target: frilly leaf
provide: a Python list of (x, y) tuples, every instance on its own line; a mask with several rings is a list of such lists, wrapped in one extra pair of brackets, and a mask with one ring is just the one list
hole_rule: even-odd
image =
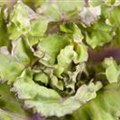
[(43, 72), (38, 72), (34, 74), (34, 80), (38, 82), (40, 82), (46, 85), (48, 84), (49, 80), (48, 76)]
[(12, 40), (17, 39), (20, 35), (28, 33), (31, 26), (31, 21), (35, 19), (36, 17), (37, 19), (37, 14), (29, 7), (21, 1), (19, 0), (15, 6), (14, 7), (13, 12), (14, 13), (10, 14), (10, 21), (8, 25), (7, 24), (8, 28), (8, 31), (10, 35), (10, 39)]
[(55, 34), (51, 35), (50, 35), (43, 38), (42, 41), (40, 41), (38, 45), (38, 49), (42, 50), (42, 51), (46, 53), (44, 54), (47, 54), (49, 58), (47, 58), (49, 59), (44, 62), (51, 65), (53, 65), (55, 63), (57, 56), (61, 49), (65, 47), (65, 46), (70, 44), (71, 40), (70, 38), (66, 36), (62, 36)]
[(20, 29), (24, 30), (29, 28), (30, 26), (31, 19), (32, 21), (35, 17), (36, 19), (36, 13), (29, 7), (22, 2), (20, 1), (19, 0), (15, 6), (14, 5), (14, 10), (12, 15), (11, 18), (11, 22), (13, 22), (18, 29)]
[(34, 54), (34, 50), (33, 49), (30, 45), (29, 41), (28, 40), (25, 36), (23, 36), (19, 37), (17, 40), (12, 41), (12, 56), (16, 58), (19, 62), (27, 66), (28, 65), (33, 65), (34, 63), (37, 59), (37, 58)]
[(73, 46), (71, 45), (67, 46), (65, 48), (61, 50), (59, 55), (57, 57), (58, 67), (59, 65), (61, 69), (61, 66), (64, 70), (64, 72), (71, 70), (72, 66), (72, 62), (77, 56), (76, 52), (73, 50)]
[[(23, 99), (25, 102), (25, 106), (29, 108), (33, 108), (34, 112), (37, 112), (42, 114), (40, 115), (47, 116), (54, 116), (54, 115), (59, 117), (64, 115), (72, 113), (73, 111), (77, 109), (88, 101), (96, 97), (96, 88), (94, 84), (92, 83), (89, 85), (84, 85), (80, 87), (75, 95), (67, 98), (62, 98), (55, 90), (41, 86), (34, 82), (32, 79), (33, 74), (31, 70), (29, 69), (27, 70), (25, 70), (22, 74), (17, 80), (14, 84), (14, 86), (13, 90), (17, 92), (19, 99)], [(93, 84), (92, 86), (91, 88), (91, 84)]]
[(51, 120), (78, 120), (82, 119), (80, 120), (90, 120), (92, 117), (92, 120), (102, 120), (106, 119), (111, 120), (117, 120), (119, 119), (120, 101), (120, 89), (119, 84), (115, 83), (111, 83), (113, 84), (110, 84), (105, 87), (100, 91), (98, 92), (98, 96), (94, 99), (90, 101), (83, 106), (72, 114), (71, 115), (60, 118), (52, 118), (48, 120)]
[[(74, 15), (74, 17), (77, 16), (78, 12), (83, 8), (84, 1), (74, 1), (74, 2), (71, 0), (68, 2), (67, 1), (65, 2), (61, 1), (57, 2), (52, 1), (50, 2), (51, 3), (47, 2), (40, 7), (37, 11), (39, 11), (37, 12), (46, 16), (46, 18), (47, 18), (51, 21), (59, 21), (63, 19), (63, 20), (66, 19), (72, 18)], [(71, 5), (72, 2), (72, 7)]]
[(91, 27), (88, 29), (90, 30), (86, 35), (86, 42), (93, 48), (95, 48), (99, 46), (103, 46), (106, 42), (107, 43), (111, 41), (113, 36), (113, 32), (112, 27), (108, 25), (102, 21), (100, 19), (100, 21), (96, 23)]

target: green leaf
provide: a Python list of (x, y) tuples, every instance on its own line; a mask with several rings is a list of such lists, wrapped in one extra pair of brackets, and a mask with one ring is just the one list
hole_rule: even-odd
[[(74, 0), (75, 1), (69, 0), (69, 2), (65, 1), (67, 2), (59, 2), (57, 3), (61, 12), (64, 14), (75, 10), (80, 11), (83, 7), (84, 1), (80, 1)], [(72, 2), (72, 7), (71, 5)]]
[(13, 40), (18, 38), (19, 36), (24, 34), (24, 35), (28, 33), (31, 26), (31, 21), (36, 18), (37, 18), (37, 14), (29, 7), (23, 3), (23, 2), (19, 0), (17, 3), (16, 5), (15, 3), (14, 9), (12, 14), (10, 14), (10, 21), (8, 25), (7, 24), (8, 28), (8, 32), (10, 35), (10, 39)]
[(60, 25), (60, 31), (70, 34), (74, 33), (75, 31), (74, 25), (70, 23), (67, 23)]
[(34, 10), (35, 9), (39, 7), (45, 2), (47, 1), (43, 0), (38, 1), (40, 0), (33, 1), (25, 0), (24, 0), (24, 3), (31, 7), (34, 6)]
[(72, 69), (72, 61), (74, 61), (74, 60), (77, 56), (76, 52), (73, 50), (73, 46), (72, 45), (68, 45), (70, 46), (67, 46), (63, 49), (61, 50), (59, 55), (57, 56), (58, 68), (60, 65), (60, 69), (61, 67), (65, 70), (63, 71), (66, 72)]
[(29, 118), (25, 117), (15, 114), (8, 112), (4, 110), (0, 109), (0, 120), (17, 120), (15, 119), (20, 120), (24, 120)]
[(85, 2), (86, 4), (85, 5), (89, 7), (90, 5), (90, 7), (94, 7), (99, 5), (104, 4), (104, 1), (98, 1), (100, 0), (94, 1), (96, 0), (93, 0)]
[(120, 27), (117, 27), (116, 31), (115, 35), (116, 34), (114, 39), (115, 39), (113, 44), (116, 44), (114, 45), (119, 47), (120, 39)]
[(51, 120), (80, 120), (105, 120), (103, 119), (112, 120), (117, 120), (119, 119), (120, 101), (120, 89), (119, 84), (115, 83), (114, 84), (110, 84), (105, 87), (100, 91), (99, 90), (98, 94), (96, 98), (90, 101), (83, 106), (72, 114), (68, 116), (65, 116), (61, 118), (55, 118), (55, 117), (48, 119)]
[(104, 61), (105, 66), (106, 64), (106, 69), (105, 73), (107, 78), (110, 84), (111, 83), (118, 82), (119, 76), (120, 72), (119, 74), (119, 69), (116, 62), (112, 59), (114, 58), (106, 58)]
[(4, 11), (5, 11), (4, 7), (0, 7), (0, 47), (3, 46), (8, 46), (9, 45), (9, 41), (7, 27), (5, 20), (4, 16), (5, 17)]
[[(14, 120), (19, 119), (30, 120), (29, 115), (29, 108), (31, 108), (30, 115), (35, 114), (43, 116), (47, 119), (52, 116), (56, 116), (55, 120), (60, 119), (67, 120), (117, 120), (120, 116), (119, 96), (119, 70), (119, 53), (120, 33), (120, 13), (119, 15), (120, 3), (118, 0), (84, 0), (80, 1), (76, 0), (63, 1), (45, 0), (39, 1), (41, 0), (24, 0), (24, 3), (20, 0), (17, 1), (13, 0), (9, 3), (2, 1), (0, 8), (0, 82), (5, 84), (0, 84), (0, 120)], [(107, 58), (107, 56), (111, 56), (115, 58), (115, 60)], [(15, 93), (15, 95), (11, 93), (12, 89)], [(23, 111), (22, 105), (25, 104)], [(11, 85), (7, 88), (7, 84)], [(17, 93), (18, 98), (15, 97)], [(91, 46), (94, 50), (91, 50)], [(100, 61), (104, 59), (106, 61)], [(118, 84), (118, 86), (114, 84), (113, 83)], [(106, 84), (109, 87), (105, 87)], [(9, 88), (13, 87), (13, 89)]]
[(40, 13), (41, 14), (42, 13), (48, 20), (53, 21), (57, 21), (61, 19), (61, 14), (57, 5), (56, 2), (52, 3), (47, 3), (47, 2), (44, 4), (37, 10), (39, 14)]
[(15, 6), (14, 5), (14, 10), (12, 15), (11, 16), (11, 22), (15, 24), (14, 25), (17, 27), (18, 31), (20, 29), (23, 31), (28, 30), (28, 29), (30, 26), (31, 19), (32, 21), (35, 17), (36, 19), (36, 13), (29, 7), (22, 2), (20, 1), (19, 0)]
[[(80, 82), (81, 81), (80, 78), (77, 77), (81, 74), (82, 74), (82, 73), (85, 69), (85, 64), (83, 63), (79, 64), (75, 67), (75, 70), (71, 72), (69, 70), (68, 72), (68, 76), (69, 76), (68, 80), (64, 78), (66, 77), (63, 77), (63, 78), (65, 86), (65, 88), (69, 90), (69, 93), (67, 94), (71, 94), (75, 93), (75, 89), (78, 82), (79, 81)], [(61, 76), (62, 76), (62, 75), (61, 74)]]
[(12, 41), (12, 47), (13, 45), (12, 52), (12, 56), (13, 56), (21, 63), (25, 65), (32, 65), (36, 62), (37, 58), (37, 57), (34, 56), (34, 51), (30, 45), (28, 40), (25, 36), (21, 36), (19, 39)]
[(116, 4), (115, 3), (116, 0), (106, 0), (105, 3), (105, 4), (110, 5)]
[(34, 76), (34, 80), (38, 82), (45, 83), (43, 84), (47, 85), (49, 80), (48, 76), (44, 73), (42, 72), (37, 72), (39, 73), (35, 73)]
[(46, 116), (54, 116), (54, 115), (59, 117), (64, 115), (67, 114), (71, 113), (75, 110), (82, 106), (83, 104), (92, 99), (96, 97), (96, 87), (97, 83), (95, 86), (92, 82), (89, 86), (85, 85), (84, 85), (80, 87), (75, 95), (67, 98), (62, 98), (55, 90), (41, 86), (36, 83), (32, 80), (33, 74), (31, 70), (29, 69), (27, 70), (25, 70), (22, 74), (17, 80), (14, 84), (14, 91), (16, 91), (18, 95), (19, 99), (23, 99), (25, 102), (25, 106), (28, 108), (33, 108), (35, 112), (41, 113), (41, 115)]
[(114, 25), (120, 24), (120, 20), (119, 15), (120, 6), (116, 7), (114, 7), (113, 10), (111, 10), (109, 14), (110, 14), (108, 18), (109, 21), (111, 25), (112, 25), (116, 24)]
[(55, 63), (57, 56), (62, 48), (66, 47), (65, 46), (70, 44), (71, 40), (70, 38), (66, 36), (62, 36), (55, 34), (51, 35), (50, 35), (43, 38), (38, 45), (38, 49), (39, 49), (46, 53), (49, 57), (48, 60), (49, 58), (48, 62), (47, 59), (45, 62), (51, 65), (53, 65)]
[(119, 112), (120, 107), (119, 103), (120, 101), (119, 97), (120, 95), (119, 93), (120, 89), (118, 84), (110, 84), (106, 86), (103, 90), (98, 93), (98, 97), (93, 100), (89, 102), (75, 113), (74, 116), (75, 117), (74, 120), (84, 119), (85, 120), (89, 120), (92, 116), (92, 120), (102, 120), (106, 119), (113, 120), (117, 120), (119, 119), (117, 115), (118, 110)]
[[(78, 1), (76, 0), (72, 1), (74, 0), (69, 0), (69, 2), (65, 1), (65, 2), (62, 1), (57, 3), (59, 10), (61, 14), (61, 19), (65, 20), (70, 19), (74, 19), (76, 22), (78, 15), (79, 11), (81, 11), (82, 10), (84, 5), (84, 1)], [(72, 7), (71, 5), (72, 3)]]
[(34, 45), (38, 44), (38, 43), (40, 39), (40, 37), (34, 36), (33, 37), (30, 33), (26, 33), (25, 36), (27, 37), (30, 44), (30, 46), (34, 46)]
[(106, 24), (102, 21), (100, 21), (96, 23), (91, 27), (90, 26), (89, 31), (90, 32), (86, 33), (86, 42), (93, 48), (95, 48), (99, 46), (102, 46), (107, 43), (111, 41), (112, 39), (113, 34), (112, 33), (112, 27)]
[(77, 43), (81, 43), (84, 37), (82, 34), (82, 33), (79, 27), (75, 24), (74, 25), (75, 32), (73, 34), (73, 40)]
[(75, 50), (77, 54), (77, 58), (76, 58), (75, 62), (83, 62), (87, 61), (88, 57), (87, 46), (86, 46), (83, 44), (78, 44), (75, 46)]
[(64, 68), (60, 66), (58, 68), (54, 70), (54, 73), (58, 78), (62, 78), (61, 74), (64, 72)]
[(24, 66), (18, 62), (15, 58), (13, 58), (8, 55), (6, 55), (0, 52), (0, 74), (1, 80), (0, 81), (4, 82), (7, 81), (9, 82), (7, 83), (11, 83), (15, 81), (13, 80), (17, 79), (15, 78), (19, 76), (24, 68)]
[(30, 33), (32, 36), (36, 36), (40, 37), (43, 36), (47, 29), (48, 24), (48, 20), (44, 18), (41, 16), (35, 20), (31, 23)]
[(20, 101), (18, 101), (18, 100), (13, 93), (10, 92), (10, 87), (8, 85), (4, 84), (0, 84), (0, 120), (14, 120), (18, 119), (21, 120), (28, 119), (29, 115), (29, 112), (24, 110), (21, 106)]
[(118, 0), (105, 0), (105, 4), (109, 6), (115, 5), (113, 6), (119, 6), (120, 5), (120, 1)]
[[(74, 2), (70, 0), (69, 2), (62, 2), (64, 1), (56, 2), (53, 1), (49, 2), (51, 3), (47, 2), (41, 6), (42, 7), (38, 9), (38, 13), (42, 13), (47, 18), (51, 21), (59, 21), (65, 18), (66, 19), (74, 17), (72, 16), (76, 17), (78, 13), (83, 7), (84, 1), (74, 1)], [(71, 5), (72, 2), (72, 7)]]
[(15, 40), (16, 39), (21, 35), (23, 34), (23, 31), (17, 28), (14, 23), (9, 23), (7, 27), (9, 35), (9, 39), (11, 40)]
[(55, 72), (56, 66), (51, 66), (50, 68), (48, 65), (45, 69), (44, 67), (43, 70), (45, 73), (45, 75), (46, 73), (49, 78), (49, 82), (50, 84), (49, 85), (53, 88), (58, 88), (59, 90), (63, 90), (63, 83), (60, 79), (59, 81), (56, 75), (55, 77)]

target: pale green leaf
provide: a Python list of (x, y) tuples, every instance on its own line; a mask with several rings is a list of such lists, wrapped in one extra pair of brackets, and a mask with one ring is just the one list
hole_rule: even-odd
[(38, 82), (45, 83), (43, 84), (47, 85), (49, 80), (48, 76), (44, 73), (42, 72), (37, 72), (39, 73), (35, 73), (34, 76), (34, 80)]
[(74, 60), (77, 56), (76, 52), (73, 50), (73, 46), (72, 45), (68, 45), (70, 46), (67, 46), (63, 49), (61, 50), (59, 55), (57, 56), (58, 68), (60, 65), (60, 69), (61, 67), (65, 70), (63, 71), (66, 72), (72, 69), (72, 61), (74, 61)]
[(55, 119), (60, 120), (105, 120), (103, 119), (112, 120), (119, 120), (119, 116), (120, 104), (119, 105), (120, 101), (120, 89), (119, 84), (115, 83), (114, 84), (110, 84), (105, 87), (100, 91), (98, 93), (97, 97), (94, 99), (90, 101), (83, 106), (72, 114), (68, 116), (65, 116), (61, 118), (57, 118), (53, 117), (54, 118), (50, 118), (47, 120), (57, 120)]
[(112, 27), (101, 21), (100, 21), (96, 23), (91, 27), (90, 26), (89, 31), (86, 35), (86, 42), (93, 48), (95, 48), (99, 46), (102, 46), (107, 43), (111, 41), (112, 39), (113, 34), (112, 31)]
[[(85, 103), (90, 100), (96, 97), (96, 88), (94, 84), (92, 83), (89, 85), (84, 85), (80, 87), (75, 95), (67, 98), (63, 98), (54, 90), (50, 88), (47, 88), (43, 86), (41, 86), (34, 82), (32, 79), (33, 74), (31, 70), (29, 69), (27, 70), (25, 70), (22, 74), (17, 80), (14, 84), (14, 91), (16, 91), (20, 99), (24, 99), (25, 101), (25, 106), (29, 108), (33, 108), (34, 110), (35, 111), (41, 113), (41, 115), (46, 116), (53, 116), (55, 115), (59, 117), (64, 115), (67, 114), (71, 113), (75, 110), (77, 109)], [(91, 84), (93, 84), (92, 87), (91, 89)]]
[(51, 35), (50, 35), (43, 38), (42, 41), (40, 41), (38, 45), (38, 50), (40, 48), (42, 51), (46, 53), (49, 57), (48, 59), (50, 60), (46, 61), (48, 60), (44, 61), (47, 62), (49, 64), (54, 64), (56, 60), (58, 53), (59, 55), (60, 50), (64, 48), (65, 46), (70, 44), (71, 40), (70, 38), (66, 36), (62, 36), (55, 34)]
[(24, 66), (18, 62), (15, 58), (13, 58), (8, 55), (8, 56), (0, 52), (0, 77), (3, 82), (8, 81), (8, 83), (14, 82), (14, 81), (21, 73), (24, 68)]
[(30, 45), (28, 40), (25, 36), (21, 36), (19, 39), (12, 41), (12, 47), (13, 45), (12, 52), (12, 56), (13, 56), (21, 63), (25, 65), (29, 65), (27, 64), (32, 65), (33, 65), (36, 60), (37, 60), (37, 57), (34, 56), (34, 51)]
[(30, 33), (32, 36), (36, 36), (40, 37), (43, 36), (47, 28), (48, 24), (48, 20), (44, 18), (41, 16), (35, 20), (31, 22)]
[(16, 5), (14, 6), (14, 10), (12, 15), (11, 16), (11, 22), (13, 22), (15, 26), (19, 29), (23, 30), (23, 31), (28, 29), (30, 26), (31, 19), (32, 21), (35, 17), (36, 19), (36, 14), (31, 8), (26, 5), (21, 1), (18, 1)]
[(119, 74), (119, 68), (116, 62), (111, 58), (106, 58), (104, 62), (105, 66), (106, 64), (106, 69), (105, 73), (107, 78), (110, 83), (118, 82), (120, 72)]

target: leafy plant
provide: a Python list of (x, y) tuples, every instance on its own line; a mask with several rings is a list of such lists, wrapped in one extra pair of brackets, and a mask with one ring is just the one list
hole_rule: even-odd
[(80, 1), (43, 1), (19, 1), (12, 3), (12, 7), (9, 3), (5, 5), (1, 4), (0, 9), (0, 120), (35, 120), (33, 119), (42, 120), (102, 120), (106, 119), (111, 120), (118, 120), (120, 116), (120, 106), (119, 104), (120, 100), (119, 89), (120, 65), (119, 49), (120, 37), (119, 26), (120, 22), (119, 15), (120, 3), (116, 0), (94, 1), (95, 0), (87, 1), (86, 0)]

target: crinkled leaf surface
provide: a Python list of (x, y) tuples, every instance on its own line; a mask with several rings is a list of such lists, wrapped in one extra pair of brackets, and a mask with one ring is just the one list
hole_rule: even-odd
[(88, 86), (86, 85), (84, 85), (80, 87), (75, 95), (76, 96), (74, 96), (67, 98), (62, 98), (55, 90), (41, 86), (35, 83), (32, 79), (32, 74), (33, 74), (31, 70), (29, 69), (27, 70), (25, 70), (22, 74), (17, 80), (14, 84), (14, 90), (18, 93), (18, 97), (25, 100), (25, 106), (29, 108), (33, 107), (31, 108), (35, 109), (33, 110), (40, 113), (44, 116), (55, 116), (53, 115), (59, 116), (59, 117), (72, 112), (77, 109), (82, 105), (91, 99), (95, 97), (96, 97), (96, 85), (98, 84), (94, 85), (93, 83)]
[(56, 34), (50, 35), (43, 38), (38, 45), (38, 50), (39, 48), (49, 56), (48, 64), (54, 64), (57, 56), (61, 49), (65, 47), (65, 46), (70, 44), (71, 40), (70, 38), (66, 36), (62, 36)]
[(63, 68), (65, 72), (71, 70), (72, 66), (72, 61), (76, 58), (77, 54), (76, 53), (73, 49), (73, 47), (74, 46), (70, 45), (61, 50), (59, 55), (57, 57), (58, 66), (62, 67)]
[(30, 21), (36, 17), (36, 15), (34, 11), (22, 2), (21, 1), (17, 1), (19, 2), (14, 6), (14, 10), (12, 16), (11, 15), (11, 20), (15, 25), (18, 29), (20, 29), (24, 30), (29, 28), (30, 26)]
[(20, 35), (28, 33), (29, 27), (30, 29), (31, 21), (37, 17), (37, 14), (29, 7), (20, 1), (18, 1), (16, 5), (15, 4), (13, 12), (10, 17), (11, 20), (8, 25), (8, 30), (10, 35), (10, 39), (13, 39), (11, 40), (17, 39)]
[(119, 113), (120, 106), (119, 101), (120, 103), (120, 96), (119, 98), (120, 94), (120, 88), (118, 84), (115, 83), (107, 85), (104, 89), (98, 92), (98, 96), (94, 99), (90, 101), (83, 106), (78, 110), (76, 111), (72, 114), (68, 116), (66, 116), (62, 118), (51, 118), (50, 120), (79, 120), (102, 120), (106, 119), (111, 120), (118, 120), (119, 118), (118, 111)]
[(89, 28), (89, 31), (86, 35), (86, 42), (93, 48), (95, 48), (99, 46), (102, 46), (106, 43), (110, 42), (112, 39), (112, 27), (108, 25), (103, 22), (99, 21), (99, 23), (94, 24), (92, 28)]
[[(49, 4), (49, 2), (42, 5), (42, 7), (38, 9), (38, 13), (41, 13), (45, 15), (46, 17), (47, 18), (52, 21), (57, 21), (61, 20), (65, 18), (66, 19), (74, 17), (72, 16), (76, 17), (78, 12), (83, 8), (84, 1), (79, 1), (75, 0), (75, 1), (70, 0), (68, 3), (68, 1), (62, 2), (64, 1), (58, 1), (60, 2), (51, 1)], [(71, 5), (72, 2), (72, 7)]]
[[(28, 119), (28, 117), (22, 117), (27, 115), (28, 108), (30, 108), (31, 114), (39, 115), (47, 117), (54, 116), (59, 116), (57, 117), (65, 116), (65, 119), (74, 120), (117, 120), (120, 115), (119, 100), (119, 88), (115, 83), (119, 84), (119, 66), (120, 60), (119, 56), (120, 26), (119, 12), (120, 4), (117, 0), (102, 0), (97, 1), (93, 0), (77, 0), (61, 1), (49, 0), (35, 1), (31, 0), (17, 1), (13, 0), (9, 3), (5, 2), (7, 6), (0, 5), (0, 71), (0, 81), (2, 82), (0, 85), (0, 107), (0, 120), (5, 120)], [(8, 93), (3, 86), (9, 84), (10, 86), (7, 90), (11, 92), (11, 87), (17, 96), (11, 95)], [(114, 46), (116, 51), (116, 46), (118, 51), (114, 52), (114, 50), (106, 52), (106, 48), (113, 50)], [(105, 59), (105, 57), (113, 56), (116, 59)], [(24, 102), (26, 113), (21, 107)], [(105, 60), (104, 64), (103, 62), (104, 58)], [(41, 120), (41, 117), (37, 118)], [(99, 89), (100, 91), (96, 93)]]
[(28, 64), (32, 65), (34, 62), (35, 60), (36, 62), (37, 57), (35, 57), (33, 48), (31, 47), (29, 42), (27, 38), (25, 36), (21, 36), (19, 39), (12, 41), (12, 45), (13, 47), (12, 52), (12, 56), (13, 56), (21, 63), (25, 65), (29, 65)]

